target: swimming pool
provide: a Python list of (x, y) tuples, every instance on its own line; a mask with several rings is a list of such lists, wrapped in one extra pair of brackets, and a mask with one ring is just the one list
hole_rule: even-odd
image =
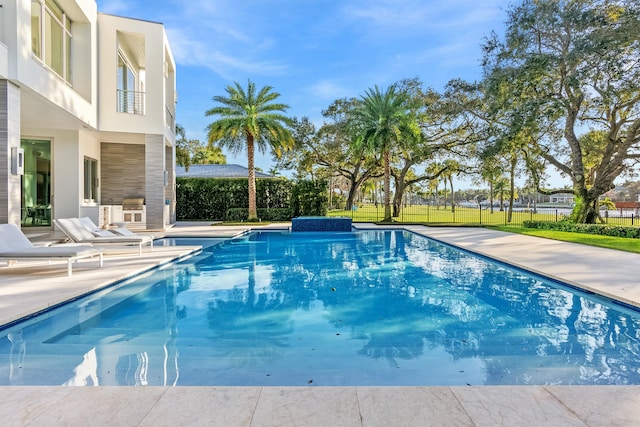
[[(258, 232), (227, 241), (197, 239), (206, 248), (190, 259), (161, 268), (136, 280), (120, 284), (0, 332), (0, 384), (67, 385), (401, 385), (640, 384), (639, 314), (635, 310), (407, 232), (386, 230), (343, 233), (310, 233)], [(195, 240), (177, 239), (175, 244), (193, 244)]]

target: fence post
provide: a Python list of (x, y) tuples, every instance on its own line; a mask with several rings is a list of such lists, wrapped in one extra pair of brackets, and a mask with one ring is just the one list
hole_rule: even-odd
[(632, 213), (631, 216), (631, 224), (633, 227), (634, 223), (634, 213)]
[(555, 212), (555, 222), (558, 222), (558, 209), (556, 209)]
[(482, 207), (483, 206), (479, 205), (479, 220), (481, 226), (482, 224)]

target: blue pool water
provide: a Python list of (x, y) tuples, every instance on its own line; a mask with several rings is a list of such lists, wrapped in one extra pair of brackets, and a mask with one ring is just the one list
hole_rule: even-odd
[(202, 244), (203, 251), (191, 258), (79, 300), (32, 319), (0, 331), (0, 384), (42, 385), (359, 385), (640, 384), (640, 317), (637, 311), (404, 231), (361, 231), (344, 233), (258, 232), (228, 241), (176, 239), (173, 244)]

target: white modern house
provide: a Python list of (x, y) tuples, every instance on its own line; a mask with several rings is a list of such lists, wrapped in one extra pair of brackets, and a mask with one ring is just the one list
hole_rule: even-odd
[(95, 0), (0, 0), (0, 222), (26, 226), (52, 227), (52, 219), (58, 218), (88, 216), (100, 224), (123, 222), (146, 229), (164, 229), (175, 220), (175, 137), (176, 67), (164, 27), (158, 23), (98, 13)]

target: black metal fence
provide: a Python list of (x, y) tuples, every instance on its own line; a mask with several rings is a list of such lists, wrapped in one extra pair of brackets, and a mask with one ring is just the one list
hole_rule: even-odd
[[(572, 209), (563, 207), (553, 208), (548, 207), (538, 208), (515, 208), (510, 214), (507, 207), (502, 210), (498, 207), (491, 208), (483, 207), (460, 207), (425, 205), (408, 205), (402, 207), (398, 215), (393, 217), (394, 221), (405, 223), (444, 224), (467, 225), (495, 225), (520, 227), (524, 221), (534, 220), (539, 221), (559, 221), (568, 217)], [(351, 211), (339, 210), (333, 210), (329, 212), (329, 216), (348, 216), (355, 222), (377, 222), (384, 219), (384, 207), (380, 205), (367, 204), (355, 206)], [(605, 223), (615, 225), (639, 225), (638, 214), (634, 209), (629, 210), (601, 211), (601, 218)]]

